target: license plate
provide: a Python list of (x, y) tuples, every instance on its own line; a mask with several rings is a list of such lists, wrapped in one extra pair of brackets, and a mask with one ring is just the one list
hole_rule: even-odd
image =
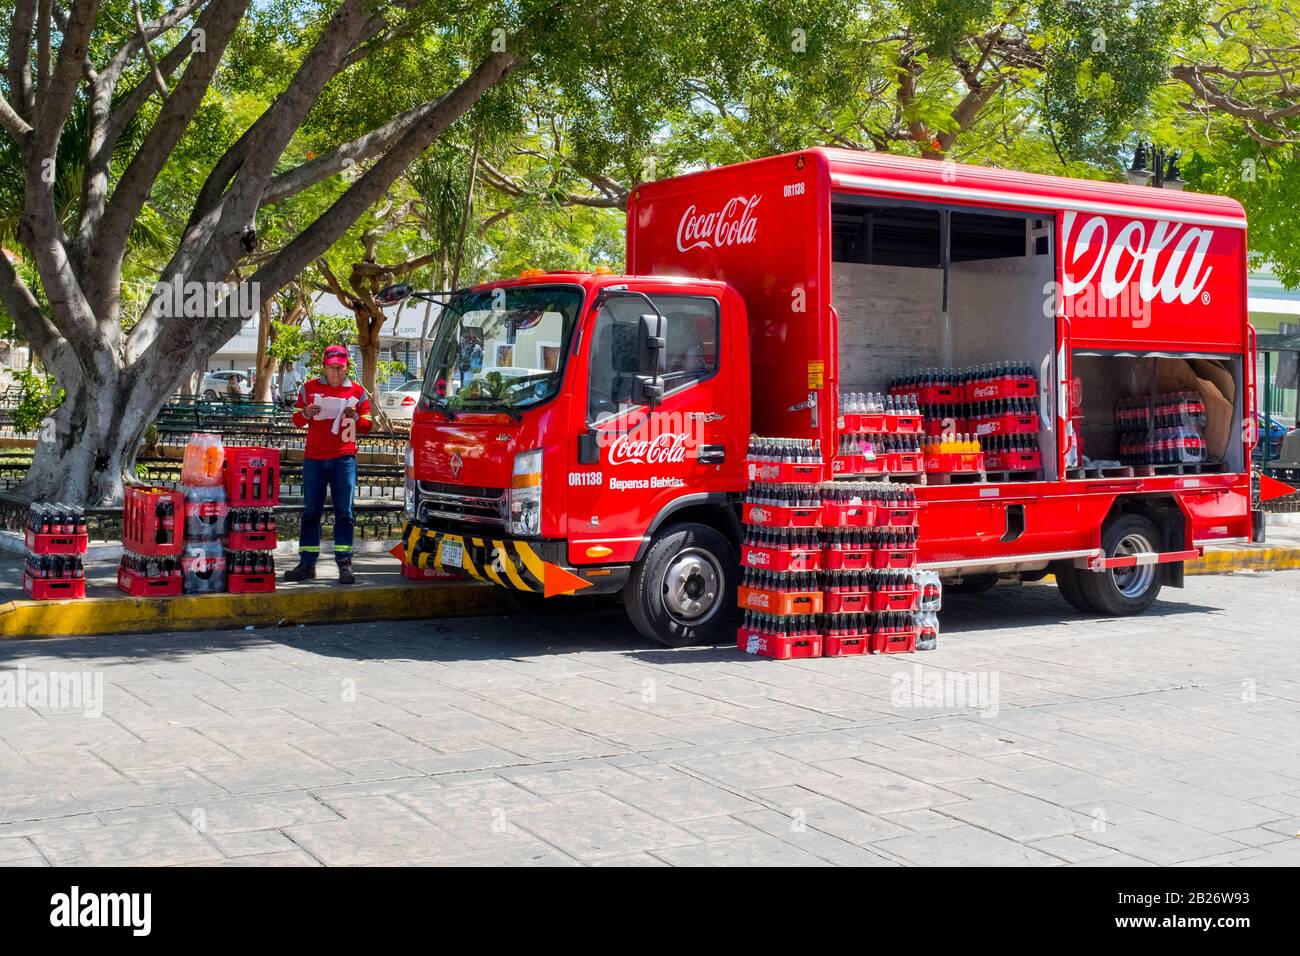
[(455, 542), (444, 540), (441, 544), (441, 562), (444, 567), (448, 567), (461, 568), (463, 564), (463, 544), (459, 542)]

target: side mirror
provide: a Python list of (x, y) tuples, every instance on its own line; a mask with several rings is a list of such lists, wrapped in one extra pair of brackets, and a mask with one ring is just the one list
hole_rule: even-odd
[(375, 294), (375, 300), (382, 307), (387, 307), (398, 304), (411, 296), (414, 290), (410, 283), (399, 283), (385, 287)]
[(653, 407), (663, 396), (662, 376), (666, 368), (666, 317), (653, 313), (640, 315), (637, 339), (638, 373), (635, 379), (633, 401)]

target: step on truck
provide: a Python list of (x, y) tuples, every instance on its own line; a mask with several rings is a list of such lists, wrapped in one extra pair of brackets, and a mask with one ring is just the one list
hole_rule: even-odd
[[(824, 455), (824, 479), (836, 478), (860, 396), (910, 393), (926, 415), (927, 445), (952, 437), (1004, 448), (986, 429), (1016, 428), (1017, 463), (1034, 465), (915, 477), (920, 504), (918, 564), (966, 590), (1054, 575), (1062, 596), (1079, 610), (1114, 615), (1141, 613), (1165, 586), (1181, 587), (1184, 563), (1210, 544), (1263, 540), (1249, 463), (1255, 438), (1254, 335), (1246, 312), (1246, 215), (1229, 198), (833, 149), (812, 149), (640, 185), (627, 202), (627, 275), (538, 271), (445, 296), (407, 451), (405, 555), (416, 566), (461, 574), (510, 589), (525, 603), (569, 595), (622, 594), (631, 620), (644, 635), (671, 646), (726, 640), (733, 634), (750, 435), (815, 440)], [(974, 393), (1019, 368), (1021, 402)], [(1184, 446), (1179, 400), (1196, 406), (1198, 445)]]

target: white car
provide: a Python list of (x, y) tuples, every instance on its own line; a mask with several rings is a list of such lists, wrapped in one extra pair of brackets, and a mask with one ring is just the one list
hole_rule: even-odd
[(380, 408), (391, 421), (398, 422), (410, 422), (419, 399), (423, 383), (417, 379), (407, 382), (395, 389), (382, 393), (379, 399)]
[(207, 371), (203, 377), (200, 393), (202, 397), (210, 401), (221, 401), (229, 394), (229, 381), (234, 378), (241, 396), (246, 398), (252, 395), (251, 384), (246, 374), (242, 372), (229, 370)]

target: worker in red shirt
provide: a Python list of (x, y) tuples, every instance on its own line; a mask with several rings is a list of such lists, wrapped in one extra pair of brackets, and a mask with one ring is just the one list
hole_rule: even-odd
[(370, 432), (373, 423), (369, 396), (362, 386), (348, 378), (349, 355), (345, 346), (334, 344), (323, 350), (323, 377), (307, 381), (299, 390), (292, 422), (307, 431), (303, 468), (303, 512), (299, 540), (299, 565), (283, 574), (286, 581), (300, 581), (314, 578), (316, 562), (320, 553), (321, 525), (327, 486), (331, 496), (334, 515), (334, 552), (340, 584), (353, 584), (355, 579), (352, 569), (353, 537), (353, 499), (356, 480), (356, 435)]

